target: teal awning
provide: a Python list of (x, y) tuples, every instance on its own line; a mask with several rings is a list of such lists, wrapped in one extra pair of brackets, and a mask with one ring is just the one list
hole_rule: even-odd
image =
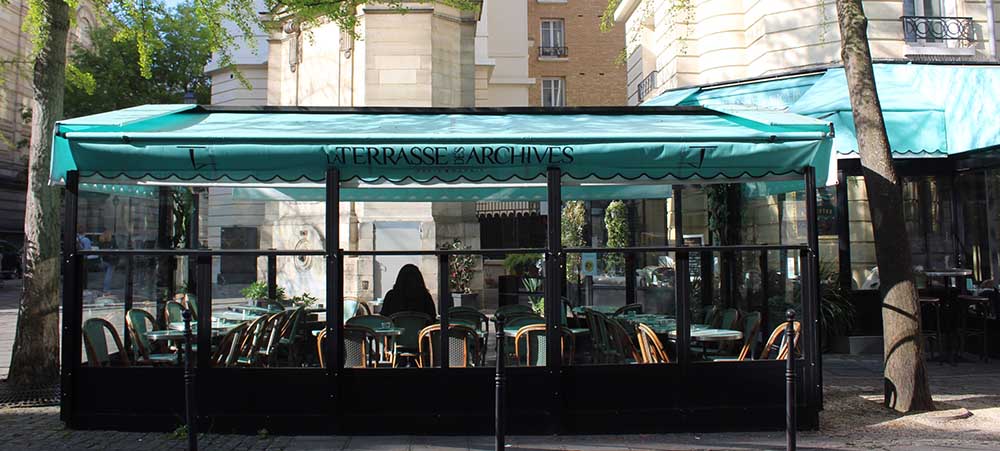
[[(429, 201), (452, 202), (491, 201), (547, 201), (547, 191), (545, 186), (497, 186), (481, 187), (467, 184), (452, 187), (391, 186), (368, 186), (356, 188), (342, 188), (340, 194), (341, 201), (392, 202), (425, 202)], [(672, 189), (669, 185), (606, 185), (562, 186), (562, 199), (567, 200), (664, 199), (671, 197)], [(325, 188), (298, 188), (238, 187), (233, 189), (233, 198), (237, 200), (262, 201), (325, 201)]]
[[(896, 158), (942, 158), (955, 154), (1000, 146), (1000, 127), (986, 125), (1000, 123), (1000, 105), (992, 100), (1000, 83), (1000, 67), (911, 64), (875, 64), (874, 69), (877, 87), (891, 148)], [(845, 74), (843, 68), (833, 68), (814, 74), (755, 80), (727, 85), (687, 88), (667, 92), (645, 104), (698, 105), (717, 109), (729, 105), (751, 105), (758, 108), (773, 108), (832, 122), (836, 135), (833, 145), (835, 153), (843, 157), (857, 157), (857, 145)]]
[[(875, 72), (877, 88), (891, 148), (897, 158), (916, 157), (946, 157), (948, 152), (946, 119), (943, 102), (921, 93), (921, 84), (917, 79), (927, 66), (891, 65), (879, 65)], [(789, 110), (801, 114), (828, 120), (834, 124), (836, 133), (834, 148), (837, 154), (857, 154), (857, 141), (845, 74), (842, 68), (828, 70), (804, 95), (790, 105)]]
[[(78, 170), (83, 182), (152, 184), (173, 183), (261, 184), (287, 188), (289, 183), (322, 182), (328, 167), (338, 167), (346, 188), (357, 188), (360, 184), (387, 183), (397, 186), (538, 181), (551, 166), (561, 168), (567, 183), (585, 191), (601, 192), (587, 184), (658, 180), (671, 181), (772, 180), (800, 179), (805, 167), (816, 167), (818, 177), (826, 177), (830, 153), (829, 123), (785, 113), (744, 110), (724, 112), (698, 108), (572, 108), (553, 110), (530, 108), (498, 109), (316, 109), (177, 107), (154, 105), (59, 122), (53, 146), (52, 181), (61, 184), (67, 171)], [(470, 193), (464, 198), (491, 198), (488, 193)]]

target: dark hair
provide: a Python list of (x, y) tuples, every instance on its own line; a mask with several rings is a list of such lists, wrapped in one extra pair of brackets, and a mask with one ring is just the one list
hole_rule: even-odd
[(397, 276), (393, 289), (396, 293), (410, 295), (424, 292), (428, 292), (421, 271), (413, 264), (405, 264), (400, 270)]

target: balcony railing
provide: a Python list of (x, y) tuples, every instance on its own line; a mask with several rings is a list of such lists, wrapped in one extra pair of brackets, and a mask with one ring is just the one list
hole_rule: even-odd
[(932, 42), (955, 41), (969, 46), (974, 40), (973, 18), (969, 17), (937, 17), (901, 16), (903, 27), (904, 37), (907, 42)]
[(646, 76), (643, 80), (639, 82), (637, 89), (637, 98), (640, 103), (643, 99), (657, 88), (657, 84), (658, 78), (657, 79), (658, 71), (654, 70)]
[(539, 47), (539, 57), (560, 58), (564, 58), (568, 56), (568, 47)]

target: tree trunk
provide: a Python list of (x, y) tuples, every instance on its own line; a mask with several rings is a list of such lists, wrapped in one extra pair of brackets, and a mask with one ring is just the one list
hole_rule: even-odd
[(923, 358), (919, 301), (912, 271), (911, 252), (903, 216), (901, 184), (894, 167), (876, 87), (866, 29), (867, 23), (861, 0), (836, 0), (841, 33), (842, 57), (844, 63), (873, 228), (882, 300), (885, 369), (884, 380), (886, 406), (901, 412), (932, 410), (933, 406)]
[(47, 33), (43, 37), (36, 52), (33, 73), (34, 90), (29, 158), (29, 179), (25, 210), (25, 267), (21, 300), (9, 378), (9, 382), (17, 385), (40, 384), (56, 384), (59, 380), (59, 354), (60, 218), (61, 193), (58, 189), (49, 185), (52, 135), (56, 121), (62, 117), (65, 85), (66, 48), (69, 25), (69, 10), (65, 0), (45, 0), (38, 8), (43, 9), (42, 14)]

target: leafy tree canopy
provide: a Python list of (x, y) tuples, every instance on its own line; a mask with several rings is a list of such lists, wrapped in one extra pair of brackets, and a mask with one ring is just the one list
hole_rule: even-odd
[(203, 70), (211, 55), (208, 27), (197, 20), (195, 8), (189, 4), (181, 4), (174, 8), (161, 7), (150, 10), (150, 25), (155, 31), (156, 39), (149, 46), (151, 64), (149, 78), (143, 75), (139, 62), (141, 58), (136, 35), (120, 33), (124, 25), (113, 16), (91, 31), (91, 45), (87, 47), (78, 46), (72, 50), (68, 72), (65, 105), (65, 117), (75, 117), (150, 103), (181, 103), (189, 87), (193, 90), (199, 103), (210, 103), (210, 91), (209, 80)]

